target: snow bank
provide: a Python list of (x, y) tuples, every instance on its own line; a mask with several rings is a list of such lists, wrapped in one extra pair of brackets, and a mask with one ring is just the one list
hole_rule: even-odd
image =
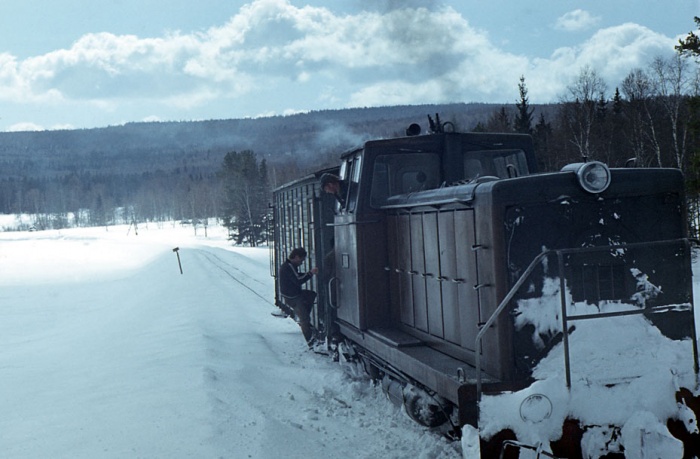
[[(0, 233), (0, 394), (0, 450), (6, 458), (113, 458), (136, 457), (163, 458), (325, 458), (334, 456), (360, 458), (460, 458), (459, 443), (448, 442), (407, 419), (369, 380), (352, 380), (330, 359), (308, 352), (295, 322), (271, 317), (273, 294), (267, 248), (232, 248), (225, 239), (225, 231), (210, 226), (207, 238), (187, 226), (139, 227), (138, 237), (128, 226), (27, 233)], [(178, 247), (184, 274), (179, 271), (174, 247)]]
[[(525, 390), (501, 395), (484, 397), (480, 405), (482, 434), (488, 437), (504, 429), (512, 429), (521, 441), (529, 444), (548, 443), (559, 438), (564, 420), (568, 418), (579, 419), (584, 426), (601, 426), (588, 431), (584, 437), (583, 448), (596, 458), (603, 445), (618, 441), (632, 455), (644, 443), (649, 451), (668, 451), (659, 458), (681, 457), (675, 454), (680, 443), (671, 437), (665, 425), (667, 419), (683, 419), (693, 415), (686, 407), (677, 403), (674, 394), (681, 387), (696, 389), (692, 343), (689, 339), (678, 341), (667, 338), (641, 314), (569, 322), (573, 327), (569, 335), (571, 378), (571, 390), (566, 389), (564, 342), (558, 343), (534, 369), (533, 377), (538, 380)], [(517, 309), (516, 326), (534, 325), (533, 341), (542, 347), (541, 336), (561, 333), (561, 304), (558, 279), (547, 279), (540, 298), (520, 301)], [(571, 297), (567, 291), (568, 316), (640, 310), (638, 305), (620, 303), (603, 304), (600, 308), (583, 303), (572, 304)], [(612, 426), (619, 426), (621, 431), (613, 431)], [(698, 423), (693, 419), (691, 429)]]

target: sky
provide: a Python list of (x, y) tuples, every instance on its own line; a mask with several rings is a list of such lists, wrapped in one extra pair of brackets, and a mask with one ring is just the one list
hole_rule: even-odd
[[(79, 459), (216, 457), (268, 459), (382, 458), (453, 459), (478, 457), (475, 429), (465, 428), (462, 442), (451, 442), (412, 421), (366, 378), (352, 376), (330, 358), (310, 352), (293, 320), (272, 317), (274, 293), (267, 248), (231, 247), (223, 227), (210, 225), (207, 232), (171, 223), (140, 225), (137, 232), (129, 225), (30, 232), (0, 231), (0, 394), (0, 449), (6, 459), (47, 457)], [(555, 346), (535, 371), (539, 380), (521, 391), (483, 397), (481, 435), (509, 427), (530, 445), (557, 435), (557, 427), (569, 413), (588, 424), (623, 426), (619, 440), (631, 457), (643, 457), (638, 446), (644, 443), (647, 455), (664, 459), (681, 458), (678, 441), (670, 437), (663, 421), (670, 416), (692, 422), (693, 414), (674, 399), (675, 388), (693, 385), (690, 341), (669, 341), (639, 315), (607, 320), (602, 325), (578, 326), (569, 336), (572, 359), (572, 396), (569, 404), (563, 377), (562, 342)], [(560, 300), (556, 290), (520, 305), (522, 314), (531, 318), (534, 308), (544, 312)], [(584, 448), (595, 458), (601, 436), (589, 428)], [(625, 384), (603, 386), (630, 368), (637, 377)], [(0, 227), (14, 227), (15, 216), (2, 216)], [(542, 393), (549, 396), (550, 408), (536, 404)], [(600, 332), (607, 333), (606, 346), (600, 346)], [(173, 247), (179, 247), (181, 271)], [(554, 317), (539, 313), (542, 323)], [(695, 276), (695, 303), (700, 290)], [(524, 419), (540, 416), (529, 424)]]
[(0, 131), (92, 128), (142, 121), (178, 121), (273, 116), (316, 110), (408, 104), (471, 102), (514, 104), (518, 99), (518, 80), (524, 75), (531, 103), (557, 102), (586, 65), (598, 73), (612, 92), (633, 68), (644, 68), (654, 57), (673, 55), (673, 47), (695, 27), (692, 17), (700, 15), (700, 0), (674, 0), (671, 8), (666, 0), (544, 0), (539, 2), (458, 0), (241, 0), (61, 0), (3, 0), (0, 4)]

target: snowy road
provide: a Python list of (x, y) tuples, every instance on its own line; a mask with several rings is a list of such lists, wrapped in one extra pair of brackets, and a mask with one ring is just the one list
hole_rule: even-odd
[[(195, 236), (191, 228), (170, 227), (141, 229), (137, 237), (125, 227), (69, 230), (35, 233), (0, 233), (0, 450), (5, 458), (181, 458), (326, 458), (331, 456), (361, 458), (460, 458), (459, 445), (439, 438), (409, 420), (367, 381), (352, 381), (334, 362), (306, 351), (299, 329), (292, 321), (271, 317), (273, 292), (267, 250), (229, 248), (222, 235)], [(178, 247), (184, 274), (180, 274), (173, 248)]]

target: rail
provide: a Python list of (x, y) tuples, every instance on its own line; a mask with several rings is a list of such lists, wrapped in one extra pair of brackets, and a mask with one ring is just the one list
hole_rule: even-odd
[(512, 440), (505, 440), (502, 444), (501, 452), (499, 458), (504, 459), (507, 448), (511, 447), (519, 449), (527, 449), (533, 451), (535, 454), (535, 459), (539, 459), (543, 456), (554, 459), (561, 459), (542, 449), (542, 445), (534, 446), (526, 444)]
[[(477, 402), (481, 400), (482, 393), (481, 344), (485, 334), (503, 312), (516, 294), (538, 265), (542, 263), (544, 259), (551, 255), (556, 254), (558, 261), (561, 300), (563, 340), (566, 380), (567, 388), (571, 388), (571, 375), (568, 333), (568, 322), (572, 321), (641, 314), (645, 314), (672, 309), (675, 306), (661, 306), (640, 308), (639, 310), (621, 311), (617, 312), (579, 315), (568, 316), (567, 312), (566, 293), (566, 279), (564, 267), (564, 256), (570, 254), (577, 254), (615, 250), (628, 250), (638, 248), (651, 248), (662, 245), (683, 244), (689, 254), (691, 239), (680, 239), (606, 246), (550, 250), (543, 251), (533, 260), (479, 331), (475, 340), (475, 355)], [(699, 374), (697, 333), (693, 322), (691, 326), (691, 334), (695, 374)], [(691, 288), (690, 305), (691, 315), (695, 315)]]
[(554, 251), (547, 250), (540, 253), (531, 263), (501, 302), (493, 313), (481, 328), (475, 339), (475, 361), (477, 384), (477, 401), (481, 400), (482, 389), (481, 366), (481, 360), (480, 356), (481, 342), (485, 333), (493, 324), (510, 302), (520, 288), (541, 261)]

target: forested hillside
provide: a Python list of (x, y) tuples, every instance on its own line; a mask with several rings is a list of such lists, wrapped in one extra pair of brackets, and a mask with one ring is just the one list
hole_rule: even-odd
[[(441, 121), (459, 131), (518, 132), (532, 135), (541, 172), (557, 170), (568, 163), (591, 159), (601, 160), (613, 167), (674, 167), (684, 171), (689, 191), (690, 228), (695, 234), (700, 224), (700, 91), (696, 76), (699, 69), (679, 55), (675, 59), (655, 60), (649, 70), (635, 69), (612, 92), (594, 69), (584, 68), (558, 103), (544, 106), (530, 105), (524, 76), (513, 92), (520, 96), (508, 105), (464, 104), (404, 106), (324, 111), (266, 118), (188, 122), (142, 123), (88, 130), (0, 133), (0, 213), (33, 213), (37, 228), (167, 220), (221, 218), (236, 234), (237, 240), (253, 244), (258, 241), (239, 239), (247, 233), (263, 239), (264, 221), (249, 221), (250, 228), (240, 228), (241, 222), (250, 220), (250, 206), (244, 216), (236, 216), (236, 194), (244, 187), (260, 208), (253, 213), (263, 220), (270, 190), (313, 170), (337, 164), (340, 154), (371, 139), (404, 135), (409, 124), (419, 122), (427, 134), (428, 118), (438, 113)], [(240, 174), (242, 167), (255, 173)], [(256, 189), (263, 181), (266, 189)]]
[(60, 215), (78, 215), (80, 209), (87, 220), (79, 224), (107, 224), (114, 218), (112, 208), (129, 209), (128, 220), (201, 218), (207, 216), (217, 216), (220, 203), (220, 185), (217, 175), (228, 152), (251, 151), (268, 163), (270, 185), (274, 187), (320, 165), (334, 163), (344, 150), (354, 147), (371, 138), (401, 135), (410, 123), (419, 122), (427, 127), (427, 115), (437, 113), (463, 130), (470, 130), (486, 119), (496, 106), (480, 104), (454, 104), (450, 105), (408, 106), (338, 110), (254, 119), (135, 123), (97, 129), (0, 133), (0, 213), (51, 214), (50, 220), (39, 225), (59, 226), (65, 223)]

